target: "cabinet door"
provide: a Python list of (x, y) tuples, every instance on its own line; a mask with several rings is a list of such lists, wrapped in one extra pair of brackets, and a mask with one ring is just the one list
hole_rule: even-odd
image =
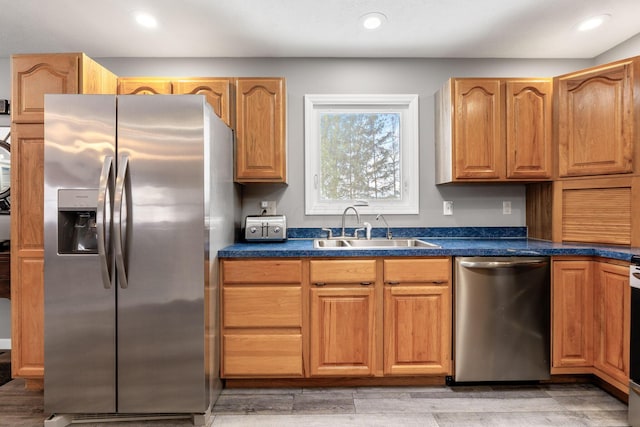
[(358, 287), (314, 288), (310, 289), (311, 301), (310, 334), (311, 334), (310, 367), (312, 376), (369, 376), (373, 374), (375, 341), (374, 335), (375, 319), (375, 295), (373, 286), (360, 286)]
[(607, 174), (629, 173), (633, 171), (632, 159), (633, 145), (633, 61), (625, 61), (577, 73), (558, 77), (558, 124), (559, 174), (562, 177)]
[(455, 79), (454, 84), (454, 105), (453, 146), (455, 179), (496, 179), (505, 178), (502, 129), (503, 112), (501, 91), (502, 87), (500, 79)]
[(594, 292), (595, 308), (594, 331), (595, 345), (594, 366), (618, 381), (626, 388), (629, 378), (630, 315), (629, 267), (600, 262), (597, 264), (597, 275)]
[(79, 66), (80, 56), (76, 54), (45, 54), (41, 55), (12, 55), (12, 123), (42, 123), (44, 119), (44, 93), (61, 94), (67, 93), (74, 94), (79, 92)]
[(384, 326), (385, 352), (384, 371), (386, 375), (451, 374), (451, 299), (449, 286), (401, 286), (386, 286), (384, 294)]
[(286, 110), (285, 99), (285, 81), (281, 78), (239, 78), (235, 81), (236, 89), (236, 163), (235, 178), (237, 182), (286, 182), (286, 150), (285, 117)]
[(180, 79), (172, 81), (174, 94), (203, 94), (215, 112), (228, 126), (232, 127), (230, 111), (230, 80), (225, 78), (215, 79)]
[(12, 124), (12, 221), (11, 230), (12, 258), (11, 262), (12, 325), (12, 373), (14, 377), (21, 377), (29, 379), (42, 379), (44, 371), (44, 285), (43, 269), (44, 263), (43, 238), (43, 213), (44, 179), (43, 175), (44, 157), (44, 128), (42, 124)]
[(541, 80), (508, 80), (505, 87), (506, 107), (506, 138), (507, 178), (514, 179), (549, 179), (552, 175), (552, 85), (551, 79)]
[(172, 85), (170, 79), (158, 78), (118, 78), (118, 94), (143, 94), (147, 95), (156, 94), (172, 94)]
[[(593, 363), (593, 277), (592, 262), (585, 260), (578, 261), (554, 261), (553, 266), (552, 328), (553, 360), (553, 368), (560, 368), (591, 367)], [(590, 373), (589, 368), (579, 372)]]

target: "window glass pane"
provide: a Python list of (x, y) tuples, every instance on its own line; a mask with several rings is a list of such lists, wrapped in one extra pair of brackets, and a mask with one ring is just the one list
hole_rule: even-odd
[(418, 153), (418, 96), (414, 94), (305, 94), (305, 215), (341, 214), (348, 205), (358, 205), (361, 214), (417, 214), (419, 210)]
[(397, 200), (401, 198), (400, 157), (400, 114), (383, 112), (365, 113), (344, 113), (322, 112), (320, 116), (320, 130), (321, 180), (320, 196), (322, 200), (341, 200), (348, 201), (356, 199), (369, 200)]

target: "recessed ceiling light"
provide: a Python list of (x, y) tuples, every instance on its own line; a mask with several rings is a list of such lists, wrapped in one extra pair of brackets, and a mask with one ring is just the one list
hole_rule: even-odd
[(578, 31), (588, 31), (596, 28), (600, 26), (607, 20), (612, 16), (608, 14), (603, 14), (601, 15), (595, 16), (587, 19), (581, 22), (578, 26)]
[(374, 30), (380, 28), (387, 19), (385, 15), (381, 13), (377, 12), (372, 12), (364, 15), (360, 17), (360, 21), (363, 27), (368, 30)]
[(136, 22), (140, 25), (147, 28), (156, 28), (157, 26), (157, 21), (155, 17), (148, 13), (144, 12), (135, 12), (134, 15)]

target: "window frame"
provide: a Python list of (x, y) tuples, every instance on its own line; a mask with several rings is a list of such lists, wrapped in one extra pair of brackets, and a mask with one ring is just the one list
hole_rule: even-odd
[[(306, 94), (304, 98), (305, 129), (304, 134), (305, 166), (305, 215), (319, 215), (342, 214), (345, 208), (350, 205), (358, 206), (359, 213), (406, 214), (419, 214), (419, 127), (418, 94)], [(400, 114), (400, 168), (401, 200), (373, 200), (321, 201), (319, 184), (320, 180), (320, 112), (334, 112), (337, 108), (341, 112), (346, 109), (364, 113), (387, 112)]]

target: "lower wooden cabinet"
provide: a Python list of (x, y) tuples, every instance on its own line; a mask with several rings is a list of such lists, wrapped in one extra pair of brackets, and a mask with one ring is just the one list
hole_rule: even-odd
[(234, 332), (228, 332), (223, 335), (223, 341), (222, 345), (224, 352), (222, 371), (224, 377), (262, 377), (267, 376), (290, 377), (299, 377), (303, 376), (302, 351), (302, 335), (298, 333), (271, 333), (262, 331), (257, 333), (234, 334)]
[(376, 341), (375, 333), (376, 305), (375, 287), (376, 283), (376, 261), (372, 259), (360, 260), (310, 260), (310, 376), (370, 376), (374, 374)]
[[(552, 367), (556, 370), (551, 373), (589, 373), (589, 369), (593, 364), (593, 262), (587, 259), (582, 260), (560, 261), (553, 261), (552, 322)], [(561, 370), (564, 368), (572, 368), (568, 370)]]
[(451, 375), (452, 320), (451, 283), (451, 264), (449, 258), (384, 260), (384, 375), (419, 375), (432, 374)]
[(292, 378), (296, 377), (319, 378), (403, 376), (444, 376), (452, 374), (452, 310), (451, 261), (450, 257), (430, 257), (426, 258), (316, 259), (289, 260), (275, 259), (227, 259), (222, 261), (221, 311), (222, 327), (222, 377), (231, 379), (254, 378)]
[(594, 366), (599, 372), (598, 374), (607, 376), (606, 380), (620, 382), (619, 386), (627, 388), (629, 379), (630, 321), (630, 302), (629, 267), (625, 265), (618, 265), (599, 261), (596, 265), (596, 279), (594, 283)]
[(265, 260), (222, 260), (221, 265), (221, 317), (222, 339), (221, 376), (225, 378), (300, 377), (304, 376), (303, 359), (302, 318), (302, 260)]
[(580, 260), (556, 260), (553, 264), (553, 357), (552, 374), (583, 373), (596, 375), (623, 392), (628, 393), (630, 330), (630, 294), (628, 272), (629, 268), (627, 263), (597, 259), (582, 259)]

